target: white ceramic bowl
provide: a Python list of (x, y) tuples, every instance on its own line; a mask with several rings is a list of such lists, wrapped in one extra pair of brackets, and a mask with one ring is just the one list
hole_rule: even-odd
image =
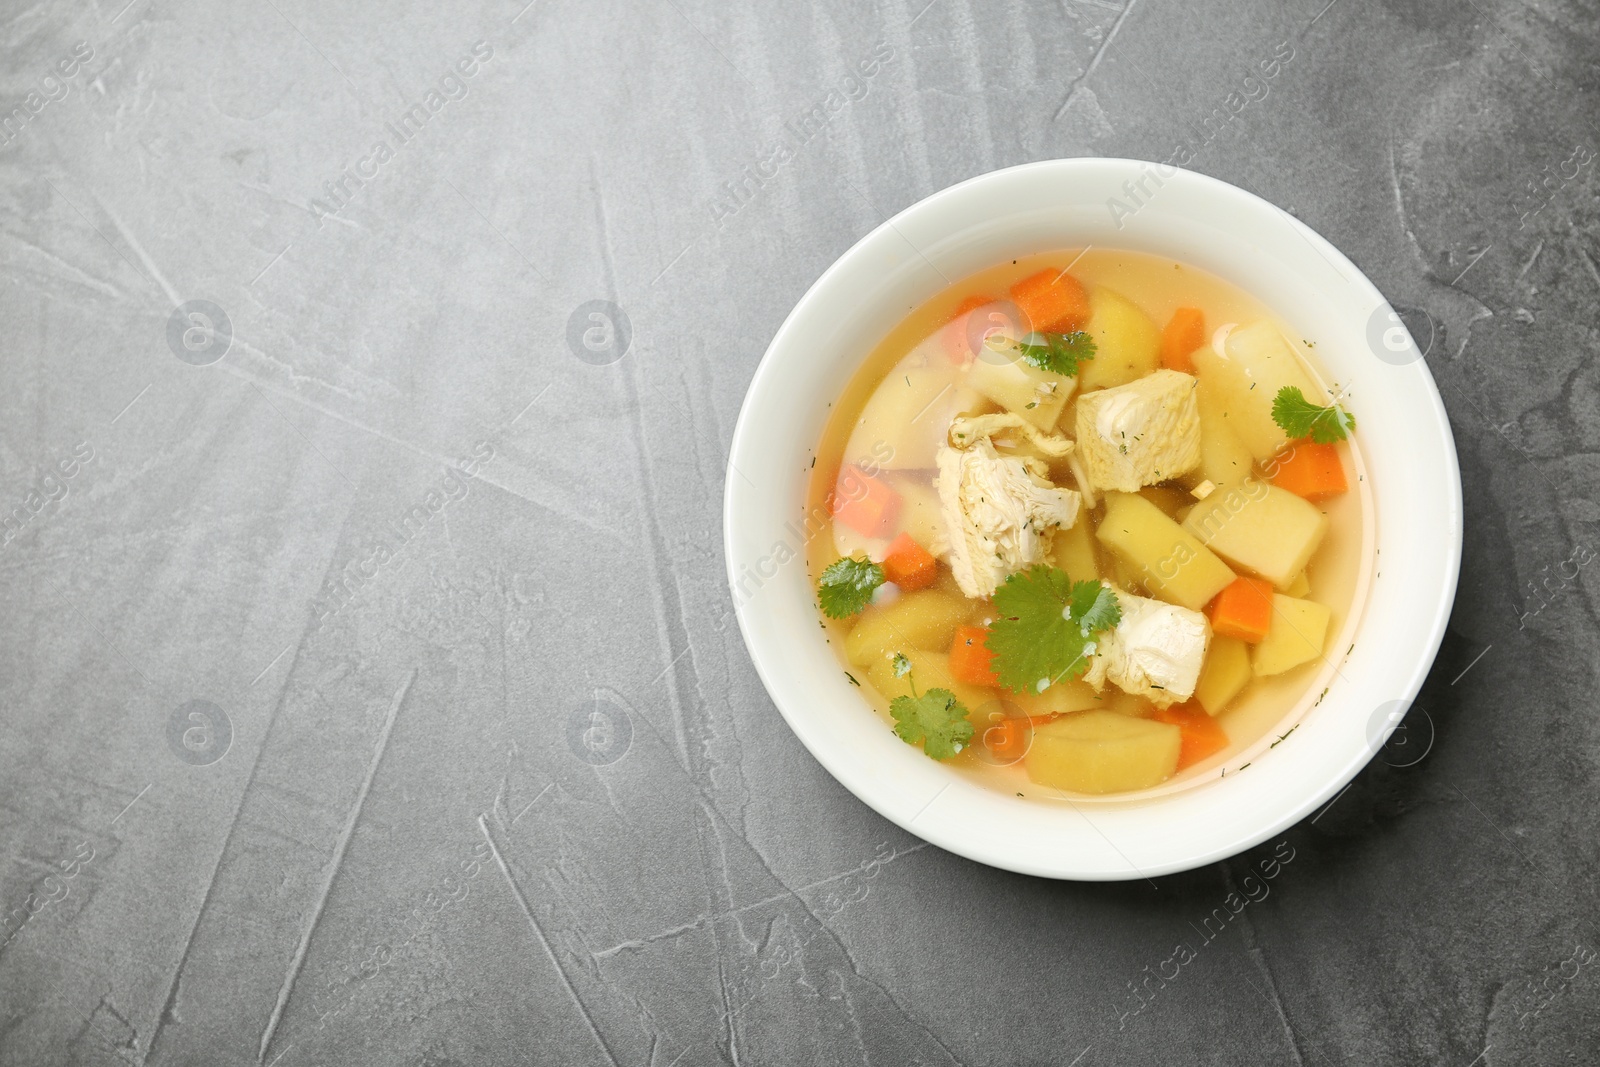
[[(1448, 420), (1425, 362), (1377, 289), (1334, 247), (1287, 213), (1250, 193), (1202, 175), (1139, 161), (1091, 158), (1041, 162), (987, 174), (932, 195), (870, 232), (826, 271), (788, 316), (756, 371), (735, 430), (726, 481), (724, 538), (737, 617), (755, 668), (795, 734), (830, 773), (873, 809), (928, 842), (986, 864), (1041, 876), (1090, 880), (1130, 879), (1189, 869), (1235, 854), (1283, 831), (1333, 797), (1376, 753), (1418, 690), (1438, 649), (1455, 591), (1461, 543), (1460, 480)], [(819, 628), (804, 558), (802, 514), (809, 458), (832, 403), (870, 350), (903, 316), (952, 281), (1022, 254), (1088, 245), (1153, 253), (1208, 270), (1264, 301), (1296, 336), (1317, 339), (1314, 362), (1349, 391), (1360, 420), (1357, 437), (1365, 460), (1368, 532), (1381, 561), (1345, 629), (1354, 635), (1354, 652), (1327, 667), (1329, 692), (1313, 707), (1318, 685), (1287, 716), (1301, 726), (1243, 771), (1149, 797), (1081, 802), (1026, 801), (980, 786), (895, 738), (850, 684)]]

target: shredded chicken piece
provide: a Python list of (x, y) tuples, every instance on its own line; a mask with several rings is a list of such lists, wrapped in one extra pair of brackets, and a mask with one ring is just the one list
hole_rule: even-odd
[(1040, 451), (1052, 456), (1071, 454), (1072, 441), (1039, 432), (1015, 415), (1001, 414), (954, 420), (949, 436), (954, 445), (939, 448), (937, 487), (949, 540), (949, 564), (957, 583), (968, 596), (987, 599), (1008, 575), (1046, 558), (1055, 529), (1071, 526), (1077, 519), (1080, 503), (1079, 493), (1051, 485), (1045, 465), (1034, 457), (1004, 457), (996, 451), (989, 435), (1019, 428)]
[(975, 416), (957, 418), (952, 421), (948, 435), (952, 446), (958, 449), (969, 448), (981, 439), (995, 437), (1012, 430), (1018, 430), (1040, 451), (1054, 458), (1066, 457), (1072, 453), (1075, 446), (1073, 441), (1065, 436), (1047, 434), (1019, 415), (1011, 412), (1002, 412)]
[(1178, 606), (1116, 590), (1122, 618), (1113, 631), (1101, 636), (1084, 678), (1099, 691), (1108, 679), (1128, 693), (1146, 697), (1160, 708), (1189, 699), (1194, 692), (1212, 631), (1204, 614)]

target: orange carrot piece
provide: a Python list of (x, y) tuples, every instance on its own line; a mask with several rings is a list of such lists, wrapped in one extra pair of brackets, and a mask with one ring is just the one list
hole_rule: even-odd
[(867, 537), (886, 537), (893, 528), (898, 518), (902, 503), (900, 495), (889, 485), (867, 474), (855, 465), (842, 467), (831, 499), (831, 511), (834, 518)]
[(970, 296), (959, 304), (942, 330), (943, 345), (950, 360), (957, 365), (966, 365), (972, 361), (975, 354), (968, 331), (970, 316), (972, 312), (992, 302), (988, 297)]
[(1162, 367), (1190, 374), (1194, 374), (1194, 366), (1190, 355), (1204, 343), (1204, 318), (1202, 310), (1192, 307), (1183, 307), (1176, 310), (1163, 333), (1160, 354)]
[(1266, 635), (1271, 623), (1274, 588), (1270, 582), (1248, 577), (1240, 577), (1217, 594), (1209, 606), (1208, 612), (1214, 633), (1252, 643), (1259, 643)]
[(973, 685), (991, 687), (998, 684), (998, 679), (992, 669), (991, 662), (993, 654), (986, 645), (987, 628), (980, 626), (961, 626), (956, 630), (949, 656), (949, 665), (952, 676), (958, 681)]
[(1292, 442), (1276, 455), (1269, 463), (1272, 484), (1311, 500), (1321, 499), (1347, 492), (1348, 483), (1336, 445), (1316, 443), (1303, 439)]
[(1205, 760), (1226, 748), (1230, 740), (1220, 724), (1197, 704), (1187, 702), (1162, 709), (1156, 709), (1155, 719), (1181, 727), (1180, 749), (1177, 770), (1181, 770)]
[(1089, 317), (1088, 297), (1083, 285), (1062, 270), (1046, 269), (1011, 286), (1010, 295), (1031, 329), (1042, 332), (1067, 333), (1081, 329)]
[(920, 590), (931, 584), (937, 576), (937, 560), (907, 533), (901, 532), (889, 545), (881, 564), (887, 579), (904, 591)]

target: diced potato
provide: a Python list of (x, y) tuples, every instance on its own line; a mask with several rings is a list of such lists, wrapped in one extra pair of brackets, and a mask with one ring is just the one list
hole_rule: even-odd
[(1216, 492), (1196, 504), (1183, 523), (1183, 528), (1228, 562), (1266, 578), (1282, 591), (1302, 571), (1320, 544), (1328, 526), (1326, 516), (1313, 505), (1297, 495), (1259, 481), (1250, 481), (1239, 487)]
[(1013, 361), (1005, 361), (994, 355), (980, 356), (971, 363), (967, 376), (967, 386), (1007, 410), (1020, 416), (1041, 430), (1048, 431), (1053, 429), (1062, 410), (1077, 385), (1076, 379), (1049, 373), (1032, 366), (1020, 357)]
[(1113, 553), (1106, 576), (1119, 588), (1141, 596), (1152, 596), (1151, 592), (1147, 585), (1145, 572), (1118, 554)]
[(1311, 588), (1306, 571), (1301, 571), (1288, 585), (1284, 590), (1285, 595), (1293, 598), (1302, 599), (1310, 596)]
[(1096, 531), (1099, 540), (1140, 573), (1145, 587), (1157, 598), (1197, 611), (1237, 577), (1213, 552), (1144, 497), (1134, 494), (1108, 493), (1105, 514)]
[(1073, 581), (1096, 580), (1102, 576), (1092, 529), (1086, 513), (1082, 511), (1073, 526), (1055, 531), (1052, 547), (1051, 560), (1055, 566), (1065, 571)]
[(879, 658), (916, 649), (948, 651), (957, 626), (965, 621), (972, 607), (966, 598), (933, 589), (926, 589), (903, 595), (891, 604), (867, 607), (845, 639), (845, 651), (850, 663), (864, 666)]
[(911, 673), (896, 678), (893, 670), (892, 653), (875, 660), (867, 666), (868, 679), (877, 691), (890, 701), (901, 695), (912, 696), (912, 684), (914, 680), (916, 692), (921, 693), (933, 688), (943, 688), (952, 692), (968, 709), (970, 719), (976, 727), (978, 715), (999, 698), (994, 690), (957, 681), (950, 672), (947, 653), (913, 649), (903, 652), (911, 665)]
[(1324, 403), (1327, 395), (1317, 386), (1277, 327), (1266, 319), (1232, 329), (1224, 342), (1225, 354), (1220, 354), (1210, 345), (1203, 346), (1192, 355), (1198, 377), (1211, 384), (1235, 434), (1258, 461), (1264, 462), (1288, 442), (1285, 433), (1271, 418), (1271, 405), (1281, 387), (1296, 386), (1314, 403)]
[(1095, 794), (1137, 790), (1157, 785), (1175, 773), (1181, 742), (1181, 732), (1178, 726), (1107, 710), (1092, 710), (1071, 715), (1037, 726), (1024, 764), (1031, 780), (1056, 789)]
[(1079, 366), (1079, 386), (1084, 390), (1110, 387), (1127, 383), (1153, 372), (1159, 367), (1160, 333), (1156, 325), (1145, 312), (1129, 299), (1112, 290), (1096, 286), (1089, 291), (1090, 315), (1086, 328), (1097, 345), (1095, 357)]
[(1249, 649), (1246, 643), (1235, 638), (1213, 635), (1195, 690), (1195, 698), (1210, 715), (1215, 716), (1222, 712), (1252, 678)]
[(1107, 697), (1095, 691), (1093, 687), (1081, 679), (1074, 679), (1057, 682), (1039, 693), (1028, 690), (1021, 692), (1004, 691), (1003, 696), (1026, 714), (1032, 716), (1067, 713), (1109, 706)]
[(1184, 480), (1192, 486), (1208, 480), (1217, 488), (1236, 487), (1251, 476), (1253, 457), (1234, 431), (1214, 379), (1201, 376), (1196, 396), (1200, 420), (1200, 466)]
[(922, 547), (935, 554), (935, 546), (948, 546), (948, 541), (938, 495), (928, 480), (913, 475), (896, 473), (887, 476), (885, 480), (900, 494), (902, 502), (899, 516), (900, 530), (906, 533)]
[(1139, 718), (1152, 718), (1155, 714), (1155, 706), (1147, 697), (1122, 691), (1112, 686), (1103, 695), (1102, 706), (1116, 713)]
[(1321, 657), (1331, 613), (1328, 607), (1317, 602), (1275, 594), (1273, 600), (1273, 618), (1265, 638), (1255, 646), (1252, 656), (1253, 671), (1258, 676), (1276, 675)]
[[(844, 462), (888, 470), (935, 467), (936, 448), (943, 442), (951, 419), (957, 414), (980, 405), (978, 395), (960, 382), (946, 356), (926, 357), (918, 349), (901, 361), (869, 398), (846, 444)], [(925, 357), (926, 365), (917, 365)]]

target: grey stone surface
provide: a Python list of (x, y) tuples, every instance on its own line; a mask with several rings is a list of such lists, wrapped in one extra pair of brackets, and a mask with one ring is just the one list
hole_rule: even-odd
[[(1595, 596), (1600, 525), (1596, 71), (1600, 10), (1571, 0), (1324, 0), (1197, 5), (1170, 0), (830, 0), (817, 6), (495, 0), (455, 5), (42, 0), (1, 14), (0, 363), (0, 708), (0, 1062), (7, 1064), (575, 1064), (1591, 1064), (1600, 1026)], [(959, 179), (1031, 159), (1097, 154), (1165, 159), (1187, 142), (1195, 167), (1283, 204), (1348, 252), (1416, 326), (1455, 427), (1466, 497), (1466, 553), (1451, 631), (1406, 736), (1319, 817), (1236, 860), (1150, 883), (1064, 885), (992, 871), (924, 845), (857, 803), (802, 750), (763, 692), (729, 619), (718, 524), (728, 438), (753, 367), (788, 309), (827, 263), (889, 214)], [(791, 124), (832, 91), (848, 95), (814, 136)], [(588, 312), (607, 300), (628, 317), (627, 351)], [(1294, 51), (1270, 83), (1246, 77), (1284, 44)], [(746, 166), (768, 175), (729, 199)]]

